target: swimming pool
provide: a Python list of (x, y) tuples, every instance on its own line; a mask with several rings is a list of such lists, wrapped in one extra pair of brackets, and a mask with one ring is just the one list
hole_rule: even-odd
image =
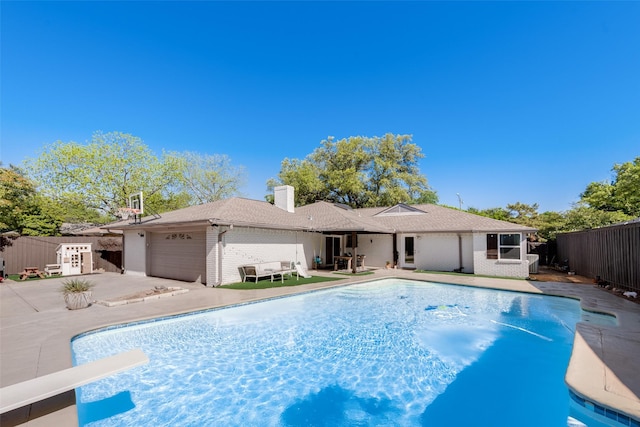
[(151, 363), (77, 389), (77, 403), (80, 425), (289, 426), (431, 426), (454, 425), (495, 426), (566, 426), (569, 413), (569, 395), (563, 379), (570, 355), (575, 324), (583, 316), (577, 301), (563, 298), (394, 279), (377, 281), (110, 329), (77, 337), (72, 342), (74, 364), (81, 364), (134, 348), (143, 348)]

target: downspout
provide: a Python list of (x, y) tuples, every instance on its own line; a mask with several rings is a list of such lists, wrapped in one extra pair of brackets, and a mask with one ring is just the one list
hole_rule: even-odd
[(459, 252), (459, 272), (462, 273), (463, 269), (463, 260), (462, 255), (463, 251), (462, 246), (462, 238), (461, 234), (458, 234), (458, 246)]
[(231, 224), (228, 229), (221, 232), (218, 232), (217, 245), (216, 245), (218, 253), (217, 255), (218, 263), (218, 271), (216, 284), (213, 286), (217, 287), (221, 285), (222, 283), (223, 251), (222, 241), (224, 234), (233, 229), (233, 225)]

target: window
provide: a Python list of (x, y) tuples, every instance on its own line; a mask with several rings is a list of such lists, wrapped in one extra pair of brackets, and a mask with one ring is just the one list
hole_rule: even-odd
[(487, 234), (487, 259), (503, 259), (520, 260), (520, 245), (521, 235), (517, 232), (512, 234)]
[(513, 259), (520, 260), (520, 234), (499, 234), (499, 259)]
[(173, 240), (178, 239), (187, 240), (192, 239), (192, 236), (190, 234), (186, 233), (173, 233), (171, 234), (167, 234), (165, 237), (166, 240)]

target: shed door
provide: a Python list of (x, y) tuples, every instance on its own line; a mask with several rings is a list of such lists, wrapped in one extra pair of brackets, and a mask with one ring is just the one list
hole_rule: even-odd
[(206, 283), (206, 232), (173, 232), (171, 233), (151, 233), (150, 244), (150, 270), (151, 276), (194, 282)]
[(92, 267), (92, 253), (90, 252), (82, 252), (80, 253), (81, 257), (81, 270), (82, 274), (90, 274), (93, 272)]

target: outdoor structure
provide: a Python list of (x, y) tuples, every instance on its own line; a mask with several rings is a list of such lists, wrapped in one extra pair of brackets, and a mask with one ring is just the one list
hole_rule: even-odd
[(557, 234), (559, 260), (566, 260), (569, 269), (583, 276), (593, 278), (602, 283), (607, 283), (617, 287), (640, 292), (640, 218), (634, 220), (599, 228), (574, 232)]
[(391, 268), (457, 271), (486, 275), (526, 278), (530, 272), (527, 257), (527, 235), (536, 231), (532, 228), (479, 216), (462, 211), (429, 204), (411, 205), (400, 204), (384, 208), (352, 209), (348, 206), (320, 201), (306, 206), (294, 207), (293, 188), (287, 185), (275, 188), (275, 203), (239, 198), (232, 198), (147, 217), (135, 222), (127, 220), (107, 226), (113, 230), (124, 230), (124, 274), (154, 276), (201, 283), (211, 286), (243, 281), (242, 265), (287, 260), (308, 268), (319, 264), (330, 268), (337, 265), (337, 256), (353, 259), (350, 265), (354, 272), (365, 255), (368, 268)]
[(89, 274), (93, 273), (93, 262), (92, 243), (65, 243), (60, 245), (56, 248), (57, 262), (58, 268), (63, 276), (70, 275)]
[(121, 230), (116, 230), (112, 232), (105, 230), (100, 230), (94, 225), (92, 235), (74, 236), (21, 236), (12, 241), (12, 245), (4, 248), (2, 255), (6, 263), (5, 274), (19, 274), (27, 267), (36, 267), (45, 272), (48, 265), (59, 265), (57, 250), (61, 244), (91, 244), (92, 252), (93, 271), (100, 271), (120, 273), (122, 265), (122, 255), (123, 239)]

